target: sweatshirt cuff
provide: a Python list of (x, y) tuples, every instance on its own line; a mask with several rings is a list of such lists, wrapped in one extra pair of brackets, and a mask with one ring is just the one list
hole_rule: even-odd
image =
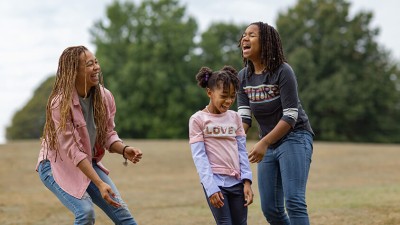
[(241, 177), (242, 182), (244, 180), (249, 180), (252, 184), (252, 173), (243, 173), (242, 172)]
[(203, 186), (205, 190), (208, 197), (209, 197), (213, 194), (219, 192), (220, 190), (218, 186), (213, 185), (210, 187), (205, 187), (203, 183)]

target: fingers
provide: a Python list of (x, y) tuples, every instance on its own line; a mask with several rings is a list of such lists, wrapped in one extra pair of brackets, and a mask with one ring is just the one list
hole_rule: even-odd
[(113, 199), (116, 195), (115, 194), (112, 190), (112, 189), (108, 187), (103, 195), (103, 199), (109, 204), (117, 208), (121, 207), (121, 204)]
[(133, 147), (132, 147), (128, 150), (130, 150), (127, 155), (128, 160), (129, 160), (133, 163), (135, 164), (139, 162), (142, 158), (142, 154), (141, 150)]
[(224, 206), (224, 202), (223, 200), (224, 198), (222, 193), (220, 192), (216, 192), (218, 193), (214, 193), (209, 199), (211, 204), (216, 208), (220, 208)]
[(252, 193), (248, 193), (244, 196), (246, 196), (245, 199), (246, 203), (243, 205), (246, 207), (253, 203), (254, 194)]
[(108, 204), (109, 204), (117, 208), (121, 207), (121, 204), (114, 200), (111, 196), (112, 195), (106, 195), (104, 198)]
[(218, 192), (219, 197), (223, 204), (224, 197), (222, 193), (223, 192)]
[(139, 162), (141, 160), (142, 156), (140, 155), (136, 155), (132, 157), (133, 158), (129, 160), (135, 164)]
[(255, 161), (254, 151), (251, 151), (248, 157), (250, 163), (254, 163)]
[(261, 162), (264, 156), (264, 154), (258, 153), (258, 151), (257, 150), (253, 148), (251, 152), (249, 154), (248, 158), (250, 163), (257, 163)]
[(254, 151), (251, 151), (248, 158), (249, 158), (249, 162), (252, 163), (258, 163), (262, 160), (263, 156), (263, 155), (257, 153), (257, 152), (253, 150)]
[(142, 155), (142, 151), (140, 150), (141, 149), (133, 148), (133, 152), (136, 157), (140, 157), (141, 159)]
[(249, 162), (252, 163), (258, 163), (262, 160), (261, 159), (257, 157), (252, 157), (254, 158), (249, 158)]

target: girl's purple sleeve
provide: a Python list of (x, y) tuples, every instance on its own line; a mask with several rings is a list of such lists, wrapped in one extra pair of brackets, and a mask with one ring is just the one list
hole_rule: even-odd
[(200, 178), (200, 180), (206, 192), (208, 197), (209, 197), (213, 194), (220, 191), (219, 187), (216, 184), (213, 177), (213, 173), (207, 156), (205, 151), (205, 147), (204, 142), (196, 142), (191, 144), (190, 143), (193, 160)]
[(246, 179), (252, 182), (252, 172), (250, 166), (250, 164), (248, 158), (248, 153), (246, 149), (246, 137), (242, 136), (237, 136), (236, 138), (238, 145), (239, 153), (239, 157), (241, 176), (241, 180), (245, 180)]

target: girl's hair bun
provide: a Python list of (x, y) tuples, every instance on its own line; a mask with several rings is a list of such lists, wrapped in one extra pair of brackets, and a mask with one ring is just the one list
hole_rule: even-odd
[(210, 68), (206, 67), (201, 67), (201, 68), (197, 74), (196, 77), (197, 83), (200, 87), (205, 88), (206, 88), (209, 80), (213, 73), (213, 72)]

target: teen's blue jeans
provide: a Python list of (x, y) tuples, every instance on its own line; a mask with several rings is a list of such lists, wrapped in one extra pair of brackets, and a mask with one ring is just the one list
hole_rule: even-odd
[(271, 147), (267, 149), (267, 151), (262, 160), (258, 165), (258, 184), (262, 211), (268, 222), (272, 225), (309, 225), (309, 220), (305, 198), (306, 190), (306, 186), (313, 150), (313, 137), (309, 131), (291, 131), (275, 148)]
[(215, 208), (210, 202), (206, 192), (205, 193), (208, 204), (211, 210), (217, 225), (247, 225), (247, 220), (248, 208), (243, 205), (246, 203), (244, 193), (244, 186), (242, 182), (238, 184), (231, 187), (219, 187), (224, 197), (224, 206), (220, 208)]
[(52, 175), (51, 166), (49, 160), (45, 160), (40, 163), (38, 170), (40, 178), (46, 187), (55, 194), (58, 199), (75, 215), (75, 225), (91, 225), (95, 223), (95, 215), (93, 203), (94, 203), (102, 209), (115, 224), (133, 225), (137, 225), (127, 206), (123, 201), (116, 187), (110, 178), (94, 163), (93, 167), (101, 179), (110, 186), (116, 195), (115, 200), (121, 204), (121, 207), (117, 208), (110, 205), (103, 199), (98, 189), (93, 182), (90, 183), (82, 199), (78, 199), (63, 191), (55, 181)]

